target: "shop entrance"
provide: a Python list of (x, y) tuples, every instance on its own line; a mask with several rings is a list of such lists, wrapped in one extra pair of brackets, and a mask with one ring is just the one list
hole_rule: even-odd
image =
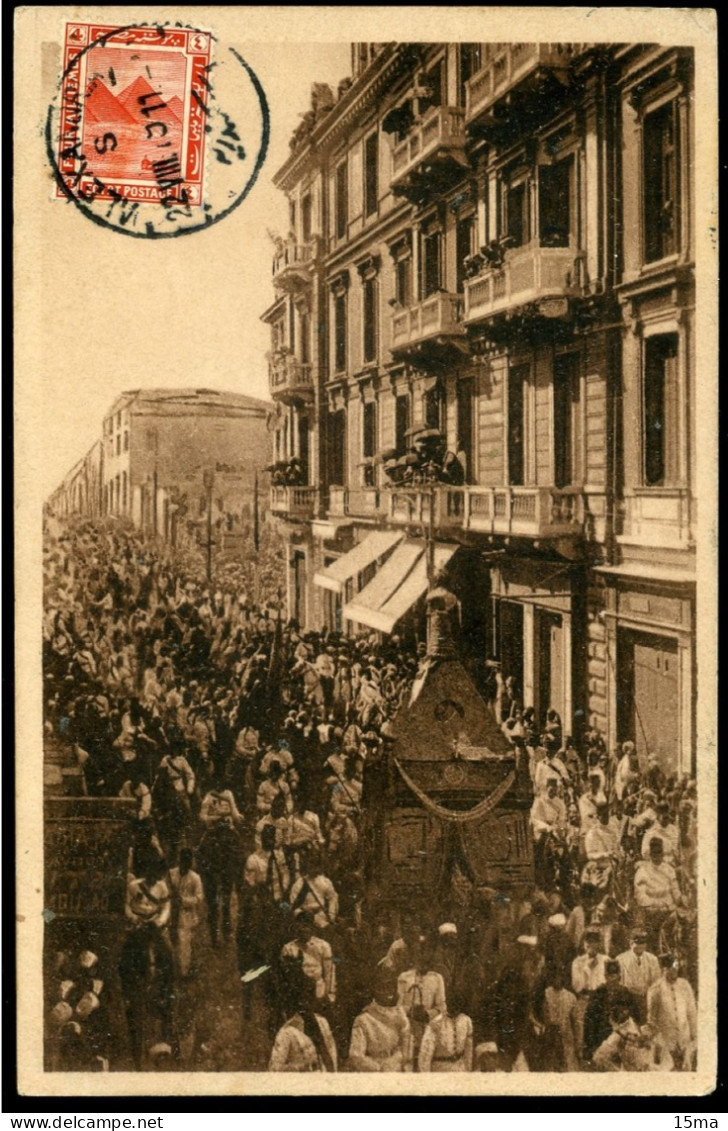
[(536, 609), (538, 628), (536, 666), (537, 670), (536, 693), (536, 716), (543, 727), (548, 708), (553, 708), (559, 713), (565, 733), (569, 733), (570, 721), (565, 718), (565, 680), (564, 629), (562, 616), (544, 609)]
[(501, 670), (504, 679), (510, 676), (514, 677), (519, 698), (523, 697), (524, 676), (523, 617), (523, 606), (517, 603), (501, 599), (499, 603), (500, 609), (500, 650)]
[(678, 655), (677, 642), (664, 637), (624, 629), (618, 633), (618, 684), (617, 689), (618, 731), (621, 742), (628, 739), (635, 743), (639, 756), (644, 759), (651, 754), (656, 756), (663, 771), (667, 774), (675, 773), (678, 763)]

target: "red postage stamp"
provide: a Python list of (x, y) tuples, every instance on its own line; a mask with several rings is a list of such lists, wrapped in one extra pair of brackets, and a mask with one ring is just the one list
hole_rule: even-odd
[(72, 195), (89, 201), (99, 199), (199, 206), (204, 202), (205, 143), (210, 83), (211, 34), (190, 28), (142, 26), (120, 27), (88, 23), (68, 23), (65, 34), (57, 165), (61, 181), (55, 189), (58, 196)]

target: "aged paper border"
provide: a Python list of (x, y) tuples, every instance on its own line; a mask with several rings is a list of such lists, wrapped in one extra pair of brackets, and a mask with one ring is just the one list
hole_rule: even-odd
[[(15, 73), (26, 77), (15, 86), (15, 284), (16, 288), (15, 423), (16, 602), (17, 878), (18, 1092), (24, 1097), (307, 1095), (571, 1095), (698, 1096), (710, 1093), (716, 1085), (717, 739), (716, 735), (717, 583), (717, 22), (714, 9), (517, 7), (509, 8), (370, 7), (332, 8), (103, 7), (28, 6), (15, 12)], [(244, 48), (245, 42), (332, 42), (333, 12), (346, 40), (551, 40), (556, 16), (562, 41), (657, 42), (695, 47), (696, 146), (695, 150), (698, 410), (697, 485), (699, 519), (697, 653), (699, 674), (697, 696), (700, 892), (699, 897), (701, 1066), (697, 1073), (649, 1074), (513, 1074), (424, 1077), (390, 1074), (375, 1077), (350, 1074), (291, 1077), (265, 1073), (85, 1074), (45, 1073), (42, 1066), (42, 989), (41, 968), (43, 889), (41, 719), (41, 513), (43, 498), (35, 473), (43, 459), (43, 410), (40, 382), (53, 382), (53, 359), (42, 355), (36, 328), (42, 320), (39, 274), (53, 257), (53, 247), (43, 247), (37, 204), (48, 195), (42, 135), (44, 112), (39, 71), (41, 41), (60, 37), (62, 21), (96, 19), (101, 11), (106, 22), (184, 20), (209, 27)], [(179, 265), (194, 262), (194, 239), (178, 241)], [(128, 241), (119, 241), (121, 257)]]

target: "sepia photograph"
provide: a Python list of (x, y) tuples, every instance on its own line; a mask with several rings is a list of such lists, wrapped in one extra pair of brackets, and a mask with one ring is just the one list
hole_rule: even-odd
[(16, 14), (16, 66), (35, 73), (34, 89), (17, 94), (16, 368), (18, 893), (20, 1091), (28, 1095), (390, 1093), (704, 1094), (715, 1085), (717, 362), (716, 26), (712, 10), (586, 9), (247, 9), (36, 6)]

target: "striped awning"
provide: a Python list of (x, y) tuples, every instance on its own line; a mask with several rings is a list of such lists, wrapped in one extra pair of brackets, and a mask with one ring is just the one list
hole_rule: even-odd
[(370, 533), (350, 551), (314, 575), (314, 583), (337, 593), (343, 592), (346, 583), (386, 554), (403, 539), (402, 532), (387, 530), (377, 530)]
[[(425, 593), (428, 586), (426, 545), (423, 541), (407, 540), (398, 546), (373, 579), (356, 597), (343, 608), (343, 616), (348, 620), (390, 634), (400, 620)], [(434, 562), (435, 570), (443, 569), (458, 549), (458, 545), (437, 543), (434, 548)]]

